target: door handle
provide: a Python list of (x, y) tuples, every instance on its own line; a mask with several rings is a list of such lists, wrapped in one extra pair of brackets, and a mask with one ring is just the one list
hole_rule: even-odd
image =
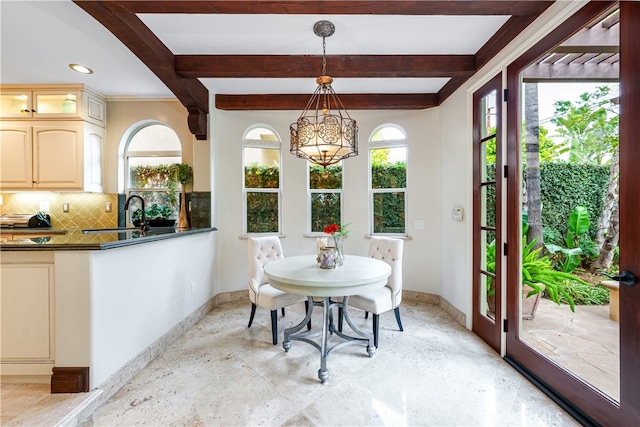
[(601, 272), (601, 274), (615, 281), (617, 281), (624, 285), (628, 286), (632, 286), (637, 283), (636, 276), (631, 272), (627, 271), (623, 271), (618, 274), (614, 276), (607, 274), (609, 273)]

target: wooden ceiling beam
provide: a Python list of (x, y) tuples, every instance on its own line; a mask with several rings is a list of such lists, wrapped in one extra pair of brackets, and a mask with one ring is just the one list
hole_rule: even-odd
[[(463, 1), (451, 0), (439, 1), (417, 0), (376, 1), (366, 0), (305, 0), (181, 1), (73, 0), (109, 30), (161, 79), (189, 111), (189, 127), (198, 139), (205, 139), (208, 109), (208, 91), (197, 78), (244, 77), (316, 77), (321, 71), (321, 55), (183, 55), (175, 56), (136, 15), (144, 13), (257, 14), (289, 14), (438, 15), (496, 15), (511, 16), (495, 35), (474, 55), (329, 55), (329, 74), (336, 77), (369, 77), (392, 78), (415, 77), (446, 77), (451, 80), (436, 94), (345, 94), (340, 96), (347, 109), (422, 109), (439, 105), (553, 3), (552, 1)], [(217, 108), (231, 110), (303, 110), (310, 95), (235, 95), (217, 94), (214, 100)]]
[[(174, 60), (177, 73), (184, 77), (219, 78), (277, 78), (281, 77), (296, 78), (318, 77), (322, 69), (322, 55), (177, 55)], [(377, 77), (381, 78), (410, 77), (448, 77), (466, 75), (474, 71), (474, 55), (327, 55), (327, 66), (328, 74), (333, 77)]]
[(389, 0), (385, 1), (357, 0), (278, 0), (206, 1), (202, 0), (190, 1), (114, 1), (107, 2), (127, 8), (132, 13), (174, 13), (197, 14), (292, 14), (349, 15), (353, 14), (372, 15), (508, 15), (513, 16), (538, 15), (550, 5), (553, 1), (483, 1), (471, 0), (461, 1), (447, 0), (443, 1), (423, 0)]
[[(438, 105), (436, 94), (418, 94), (399, 93), (395, 94), (339, 94), (340, 99), (347, 111), (358, 110), (413, 110), (430, 108)], [(288, 110), (303, 111), (312, 94), (259, 94), (239, 95), (215, 94), (215, 109), (239, 111), (264, 110)]]
[(120, 8), (116, 3), (95, 1), (73, 0), (76, 4), (93, 17), (112, 33), (154, 73), (175, 95), (188, 110), (188, 126), (197, 139), (207, 139), (207, 121), (206, 117), (209, 111), (209, 96), (208, 89), (196, 78), (180, 76), (175, 70), (173, 54), (137, 16), (126, 9)]

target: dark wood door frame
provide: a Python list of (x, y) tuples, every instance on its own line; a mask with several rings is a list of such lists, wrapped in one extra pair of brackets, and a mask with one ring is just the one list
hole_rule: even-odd
[[(502, 355), (502, 321), (503, 317), (502, 296), (503, 283), (502, 276), (502, 183), (503, 179), (502, 164), (502, 106), (503, 102), (502, 87), (502, 73), (500, 73), (475, 92), (473, 96), (473, 258), (473, 313), (472, 330), (498, 353)], [(481, 282), (482, 257), (485, 255), (482, 246), (481, 232), (488, 229), (481, 223), (482, 213), (481, 209), (482, 195), (480, 178), (484, 172), (480, 170), (482, 153), (481, 146), (482, 135), (481, 128), (485, 125), (480, 107), (482, 98), (487, 97), (494, 89), (496, 93), (496, 129), (495, 138), (496, 150), (495, 203), (495, 234), (496, 240), (495, 253), (495, 321), (486, 316), (486, 304), (482, 304), (482, 293), (486, 292)]]
[[(637, 44), (640, 39), (640, 2), (622, 1), (620, 7), (621, 11), (620, 46), (621, 57), (620, 62), (620, 91), (621, 95), (620, 114), (620, 171), (636, 171), (620, 175), (619, 188), (620, 203), (619, 207), (620, 217), (620, 270), (635, 272), (636, 279), (640, 281), (640, 223), (638, 217), (640, 210), (640, 175), (637, 171), (640, 160), (640, 139), (638, 135), (638, 119), (640, 115), (640, 55)], [(620, 286), (620, 317), (625, 320), (620, 324), (620, 337), (621, 341), (620, 358), (621, 367), (635, 367), (635, 373), (620, 369), (624, 374), (625, 380), (621, 380), (621, 407), (624, 413), (634, 420), (636, 425), (640, 425), (640, 283), (633, 286)]]
[[(610, 8), (615, 6), (615, 2), (592, 1), (586, 5), (550, 34), (510, 65), (507, 70), (508, 105), (507, 110), (507, 165), (514, 165), (509, 168), (507, 182), (507, 243), (508, 247), (506, 279), (507, 287), (507, 319), (510, 327), (507, 333), (506, 359), (523, 369), (540, 386), (567, 408), (577, 410), (573, 415), (583, 416), (582, 421), (608, 425), (640, 425), (640, 379), (638, 375), (640, 364), (640, 343), (638, 339), (640, 328), (640, 317), (637, 305), (640, 300), (640, 285), (623, 289), (624, 293), (620, 295), (621, 307), (620, 349), (621, 367), (635, 367), (621, 377), (620, 403), (619, 404), (535, 351), (519, 338), (518, 321), (520, 314), (518, 310), (520, 271), (520, 194), (521, 190), (520, 115), (520, 72), (548, 51)], [(637, 119), (640, 115), (640, 83), (637, 77), (640, 66), (640, 56), (635, 45), (640, 36), (640, 3), (622, 1), (621, 6), (620, 70), (621, 88), (620, 140), (621, 169), (632, 170), (640, 163), (640, 149), (634, 148), (635, 158), (631, 152), (631, 143), (638, 145), (637, 130)], [(640, 186), (640, 176), (636, 173), (634, 177), (628, 176), (620, 180), (620, 235), (640, 236), (640, 225), (637, 220), (637, 213), (640, 209), (638, 190)], [(620, 268), (640, 273), (640, 260), (625, 258), (621, 255)], [(621, 254), (640, 254), (640, 241), (621, 243)], [(623, 232), (623, 222), (627, 225)]]

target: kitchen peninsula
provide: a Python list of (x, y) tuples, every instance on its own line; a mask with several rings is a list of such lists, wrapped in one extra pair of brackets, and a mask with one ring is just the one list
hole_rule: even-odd
[(213, 295), (213, 266), (215, 227), (190, 229), (153, 229), (144, 235), (138, 232), (84, 234), (80, 229), (38, 237), (20, 238), (20, 232), (14, 233), (11, 240), (2, 240), (0, 244), (2, 282), (2, 343), (1, 356), (2, 382), (51, 382), (53, 392), (88, 391), (106, 383), (117, 386), (119, 375), (125, 375), (129, 365), (165, 336), (188, 327), (189, 320), (207, 307)]

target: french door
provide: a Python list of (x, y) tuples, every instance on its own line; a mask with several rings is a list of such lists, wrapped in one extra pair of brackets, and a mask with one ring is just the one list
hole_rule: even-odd
[(499, 74), (474, 93), (473, 99), (473, 273), (473, 331), (492, 347), (496, 352), (501, 353), (502, 322), (503, 317), (502, 290), (502, 257), (503, 253), (502, 234), (502, 178), (503, 174), (502, 157), (501, 117), (502, 113), (502, 74)]
[[(523, 338), (520, 308), (521, 294), (520, 278), (521, 222), (521, 139), (522, 71), (544, 54), (581, 28), (586, 28), (597, 18), (608, 12), (615, 3), (594, 1), (587, 4), (557, 29), (507, 68), (507, 164), (516, 166), (508, 170), (506, 195), (506, 239), (508, 247), (506, 266), (507, 300), (506, 315), (509, 327), (506, 336), (506, 359), (519, 368), (559, 403), (563, 405), (585, 424), (618, 425), (640, 425), (640, 314), (640, 284), (624, 284), (621, 280), (619, 295), (620, 306), (619, 327), (619, 396), (614, 398), (568, 370), (560, 361), (553, 361), (537, 350)], [(640, 277), (640, 174), (637, 170), (640, 159), (640, 139), (638, 135), (638, 119), (640, 115), (640, 50), (635, 46), (640, 37), (640, 2), (621, 1), (620, 6), (619, 75), (620, 84), (619, 171), (619, 269)]]

